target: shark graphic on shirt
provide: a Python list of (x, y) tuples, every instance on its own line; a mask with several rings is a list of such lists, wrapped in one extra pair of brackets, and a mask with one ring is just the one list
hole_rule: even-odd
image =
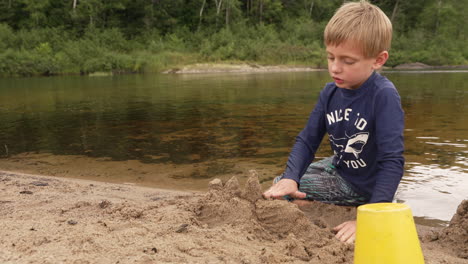
[(369, 133), (367, 132), (361, 132), (350, 136), (346, 135), (346, 138), (334, 138), (333, 135), (328, 136), (331, 143), (332, 143), (335, 154), (339, 154), (342, 152), (347, 153), (351, 153), (358, 159), (361, 152), (366, 144), (369, 137)]

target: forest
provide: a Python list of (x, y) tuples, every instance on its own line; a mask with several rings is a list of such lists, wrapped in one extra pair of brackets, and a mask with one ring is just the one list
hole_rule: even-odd
[[(235, 63), (242, 62), (275, 65), (303, 65), (322, 68), (326, 66), (323, 39), (323, 31), (326, 23), (344, 0), (0, 0), (0, 76), (28, 76), (39, 75), (84, 74), (99, 72), (130, 73), (159, 72), (165, 69), (200, 62), (224, 62)], [(468, 64), (467, 26), (468, 0), (373, 0), (372, 3), (380, 7), (392, 21), (394, 33), (388, 66), (392, 67), (403, 63), (420, 62), (435, 66)]]

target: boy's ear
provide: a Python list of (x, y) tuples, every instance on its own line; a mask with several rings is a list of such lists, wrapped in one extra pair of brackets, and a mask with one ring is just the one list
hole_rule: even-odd
[(388, 51), (382, 51), (382, 52), (378, 54), (378, 55), (375, 59), (373, 66), (373, 69), (376, 70), (380, 69), (386, 62), (388, 60), (389, 56), (389, 55)]

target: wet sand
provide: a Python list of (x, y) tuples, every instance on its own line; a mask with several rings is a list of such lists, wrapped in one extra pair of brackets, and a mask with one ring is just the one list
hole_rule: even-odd
[[(146, 163), (136, 160), (115, 161), (110, 158), (97, 158), (80, 155), (55, 155), (51, 153), (37, 153), (27, 152), (0, 159), (0, 166), (1, 170), (32, 174), (55, 176), (63, 178), (74, 178), (116, 183), (124, 183), (142, 186), (189, 191), (207, 191), (207, 182), (215, 176), (225, 181), (235, 174), (241, 183), (245, 182), (249, 170), (254, 169), (259, 173), (263, 188), (267, 188), (271, 183), (274, 175), (280, 175), (284, 168), (275, 164), (257, 164), (263, 160), (258, 159), (253, 162), (249, 158), (239, 159), (219, 159), (215, 161), (198, 162), (194, 164), (175, 164), (170, 162), (158, 163)], [(265, 163), (270, 159), (265, 158)]]
[[(208, 190), (208, 183), (211, 179), (218, 178), (224, 181), (229, 180), (232, 176), (236, 176), (242, 186), (247, 179), (249, 171), (253, 169), (257, 171), (263, 189), (267, 189), (276, 175), (280, 175), (284, 170), (286, 160), (266, 158), (229, 158), (182, 164), (175, 164), (170, 162), (158, 163), (148, 163), (137, 160), (116, 161), (106, 157), (97, 158), (80, 155), (55, 155), (51, 153), (38, 153), (26, 152), (0, 159), (0, 170), (11, 171), (30, 174), (56, 176), (62, 178), (73, 178), (105, 182), (118, 183), (175, 190), (204, 192)], [(422, 209), (431, 210), (432, 206), (427, 205), (417, 208), (413, 208), (416, 223), (427, 226), (442, 227), (447, 225), (460, 200), (451, 199), (450, 209), (443, 211), (446, 218), (442, 220), (424, 217), (416, 214), (417, 210), (421, 213)], [(425, 201), (432, 193), (426, 193), (422, 197)], [(198, 158), (194, 155), (194, 159)]]
[[(0, 229), (0, 263), (307, 263), (352, 263), (354, 245), (341, 243), (334, 238), (331, 228), (338, 223), (353, 217), (356, 211), (352, 208), (315, 203), (302, 207), (283, 201), (265, 200), (261, 198), (261, 189), (256, 172), (246, 178), (245, 184), (240, 184), (235, 176), (228, 181), (212, 180), (207, 192), (189, 192), (173, 191), (129, 185), (8, 172), (2, 171), (0, 175), (0, 205), (2, 225)], [(426, 263), (468, 263), (468, 201), (464, 201), (460, 206), (450, 225), (445, 228), (418, 227)]]
[(196, 63), (198, 64), (186, 65), (180, 68), (175, 68), (164, 71), (163, 73), (189, 74), (218, 73), (253, 73), (276, 72), (299, 72), (322, 71), (326, 70), (307, 66), (278, 65), (261, 65), (253, 63)]

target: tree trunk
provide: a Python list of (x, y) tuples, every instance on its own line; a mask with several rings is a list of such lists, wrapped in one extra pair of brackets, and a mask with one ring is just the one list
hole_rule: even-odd
[(309, 12), (310, 17), (312, 18), (312, 13), (314, 5), (314, 1), (311, 1)]
[(259, 21), (261, 24), (263, 20), (262, 15), (263, 17), (263, 0), (259, 0)]
[(229, 19), (230, 5), (228, 5), (230, 4), (226, 5), (226, 19), (225, 24), (226, 22), (226, 28), (229, 28)]
[(222, 2), (224, 0), (215, 0), (216, 10), (216, 19), (215, 17), (216, 24), (216, 28), (218, 25), (218, 18), (221, 10)]
[(154, 17), (155, 1), (153, 1), (155, 0), (151, 1), (151, 7), (150, 18), (147, 26), (148, 30), (149, 28), (153, 27), (154, 23)]
[(217, 12), (216, 10), (216, 15), (217, 17), (220, 13), (223, 0), (215, 0), (216, 8)]
[(73, 9), (76, 9), (77, 4), (77, 0), (73, 0)]
[(396, 0), (396, 1), (392, 14), (391, 19), (392, 25), (395, 21), (395, 18), (398, 11), (399, 0)]
[(206, 0), (203, 0), (203, 1), (199, 14), (199, 22), (198, 26), (197, 31), (199, 31), (201, 27), (202, 18), (204, 9), (205, 8)]
[(438, 30), (440, 22), (440, 12), (442, 5), (442, 0), (439, 0), (438, 3), (437, 14), (436, 18), (436, 22), (434, 32), (434, 34), (436, 34)]

